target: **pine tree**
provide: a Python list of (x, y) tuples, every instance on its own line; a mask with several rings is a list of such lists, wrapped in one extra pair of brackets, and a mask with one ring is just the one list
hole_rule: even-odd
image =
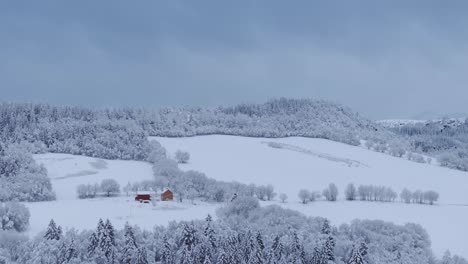
[(190, 252), (195, 245), (196, 241), (195, 232), (196, 232), (194, 226), (193, 228), (193, 224), (191, 225), (184, 224), (184, 226), (182, 234), (182, 243)]
[(147, 252), (145, 247), (141, 247), (143, 248), (139, 248), (138, 251), (137, 259), (136, 264), (148, 264), (147, 256)]
[(114, 229), (112, 225), (107, 218), (105, 225), (101, 218), (98, 223), (97, 234), (99, 248), (99, 252), (96, 257), (99, 258), (105, 257), (107, 263), (115, 263), (116, 256), (115, 253), (115, 234)]
[(333, 261), (335, 260), (334, 251), (335, 245), (335, 241), (333, 236), (329, 235), (326, 239), (325, 244), (323, 250), (324, 257), (326, 260)]
[(212, 222), (212, 218), (211, 215), (208, 215), (206, 219), (206, 225), (204, 231), (204, 235), (208, 240), (210, 244), (213, 249), (216, 249), (216, 234), (212, 227), (211, 226)]
[(257, 242), (258, 245), (261, 250), (263, 251), (265, 248), (262, 237), (260, 232), (257, 232), (256, 238)]
[(328, 219), (325, 219), (324, 223), (323, 224), (321, 229), (321, 233), (325, 235), (330, 235), (331, 233), (331, 227)]
[(124, 246), (122, 250), (122, 255), (120, 259), (120, 263), (128, 264), (132, 264), (134, 259), (136, 258), (137, 253), (139, 253), (132, 228), (128, 223), (126, 223), (124, 229), (124, 236), (125, 242)]
[(163, 239), (163, 249), (161, 258), (162, 262), (162, 264), (171, 264), (175, 263), (174, 260), (173, 254), (172, 253), (172, 249), (170, 244), (167, 238), (167, 236), (164, 236)]
[(45, 234), (44, 237), (47, 240), (60, 240), (62, 233), (61, 227), (57, 227), (57, 226), (53, 219), (52, 218), (48, 226)]
[(110, 243), (112, 246), (115, 246), (115, 232), (114, 228), (109, 219), (107, 219), (105, 224), (104, 226), (105, 234), (109, 237)]
[(95, 252), (99, 245), (99, 239), (95, 232), (93, 232), (90, 237), (89, 240), (89, 244), (87, 248), (87, 253), (88, 257), (91, 257)]
[(302, 251), (303, 251), (303, 248), (301, 244), (300, 243), (298, 235), (296, 231), (294, 231), (292, 235), (292, 239), (293, 239), (291, 247), (291, 253), (289, 257), (289, 262), (292, 263), (305, 263), (305, 256)]
[(277, 235), (274, 239), (272, 245), (268, 254), (268, 263), (273, 264), (279, 263), (281, 262), (283, 247), (280, 241), (280, 237)]
[(98, 224), (96, 230), (96, 235), (99, 242), (99, 247), (102, 248), (103, 246), (102, 242), (103, 243), (105, 235), (105, 225), (102, 219), (99, 219)]
[(361, 244), (355, 245), (354, 244), (353, 248), (351, 256), (347, 263), (348, 264), (365, 264), (365, 260), (364, 258), (367, 254), (367, 245), (363, 242), (359, 243)]
[(192, 252), (187, 245), (182, 249), (182, 253), (180, 259), (178, 263), (183, 264), (192, 264), (194, 263), (193, 258)]
[(67, 247), (65, 256), (66, 262), (70, 262), (73, 259), (78, 257), (78, 252), (75, 244), (75, 240), (72, 238), (70, 243)]

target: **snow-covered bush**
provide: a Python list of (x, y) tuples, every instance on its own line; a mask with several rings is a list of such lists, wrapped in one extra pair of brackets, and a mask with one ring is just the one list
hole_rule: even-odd
[(0, 206), (0, 221), (1, 226), (0, 226), (2, 230), (15, 230), (19, 232), (25, 231), (28, 228), (30, 215), (28, 208), (22, 204), (15, 202), (8, 202)]
[(182, 163), (183, 164), (188, 163), (188, 162), (190, 158), (190, 154), (188, 152), (180, 151), (182, 150), (177, 150), (175, 154), (175, 158), (178, 163)]
[(328, 202), (329, 201), (336, 201), (338, 196), (338, 190), (337, 186), (333, 183), (330, 183), (328, 187), (325, 189), (324, 189), (322, 194)]
[(100, 190), (105, 193), (108, 197), (116, 195), (119, 193), (120, 193), (120, 186), (116, 180), (112, 179), (103, 179), (100, 185)]

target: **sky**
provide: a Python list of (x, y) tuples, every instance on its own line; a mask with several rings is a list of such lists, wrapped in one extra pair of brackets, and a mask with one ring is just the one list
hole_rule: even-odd
[(375, 119), (420, 117), (425, 115), (462, 114), (468, 113), (468, 16), (468, 1), (436, 1), (429, 0), (399, 1), (362, 0), (292, 1), (267, 0), (237, 1), (204, 0), (196, 1), (166, 0), (150, 1), (91, 0), (71, 1), (16, 1), (0, 1), (0, 102), (39, 102), (60, 105), (81, 105), (95, 107), (133, 106), (155, 108), (163, 106), (213, 106), (243, 103), (260, 103), (272, 98), (282, 97), (323, 99), (344, 104), (365, 116)]

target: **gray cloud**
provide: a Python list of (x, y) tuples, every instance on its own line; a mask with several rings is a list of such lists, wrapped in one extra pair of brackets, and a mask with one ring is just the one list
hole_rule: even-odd
[(326, 99), (348, 105), (372, 118), (407, 117), (426, 111), (441, 113), (468, 112), (464, 98), (468, 97), (466, 70), (468, 66), (467, 35), (465, 12), (468, 6), (465, 2), (413, 1), (300, 1), (291, 2), (281, 1), (139, 1), (131, 3), (124, 1), (82, 1), (76, 2), (50, 1), (30, 2), (12, 1), (0, 4), (0, 90), (3, 101), (26, 101), (95, 106), (135, 106), (156, 107), (166, 105), (214, 105), (244, 102), (261, 102), (273, 97), (306, 97)]

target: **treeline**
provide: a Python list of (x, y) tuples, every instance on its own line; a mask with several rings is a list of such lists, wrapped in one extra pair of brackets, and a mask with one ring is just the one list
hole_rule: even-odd
[(419, 152), (437, 157), (440, 165), (454, 169), (468, 171), (468, 120), (446, 119), (412, 123), (407, 123), (396, 125), (387, 125), (391, 131), (408, 139), (410, 143), (411, 151)]
[(97, 110), (79, 107), (59, 107), (42, 104), (0, 104), (0, 122), (1, 138), (11, 141), (41, 141), (50, 151), (118, 159), (143, 159), (144, 147), (141, 140), (147, 135), (176, 137), (215, 134), (223, 134), (258, 137), (274, 137), (297, 136), (324, 138), (355, 145), (359, 145), (359, 138), (381, 132), (376, 124), (359, 116), (346, 107), (328, 102), (305, 99), (288, 99), (282, 98), (269, 101), (263, 104), (243, 104), (232, 107), (202, 108), (197, 107), (169, 108), (154, 110), (131, 108)]
[[(393, 202), (398, 198), (398, 194), (390, 187), (374, 185), (359, 185), (357, 188), (352, 182), (346, 186), (344, 193), (346, 200), (350, 201), (359, 200), (363, 201), (386, 202)], [(419, 190), (412, 192), (405, 188), (402, 191), (399, 196), (402, 202), (409, 203), (429, 204), (432, 205), (439, 199), (439, 194), (435, 191), (431, 190), (427, 191), (423, 191)], [(306, 189), (302, 189), (298, 192), (298, 196), (301, 202), (305, 204), (316, 200), (323, 197), (328, 201), (336, 201), (339, 194), (338, 188), (334, 183), (330, 183), (328, 187), (324, 189), (322, 193), (310, 191)], [(283, 203), (288, 198), (283, 196), (283, 198), (279, 197)]]
[(136, 263), (140, 264), (153, 263), (223, 263), (301, 263), (324, 264), (398, 263), (417, 264), (442, 263), (433, 256), (428, 235), (420, 226), (412, 224), (400, 226), (380, 221), (357, 221), (337, 227), (331, 226), (328, 221), (322, 218), (311, 218), (294, 211), (283, 209), (278, 206), (260, 207), (257, 199), (240, 197), (219, 210), (216, 221), (210, 217), (203, 221), (170, 223), (167, 227), (157, 226), (152, 231), (142, 230), (135, 226), (126, 225), (123, 230), (116, 229), (109, 220), (99, 221), (95, 230), (86, 230), (78, 232), (72, 229), (65, 232), (52, 220), (46, 230), (33, 239), (10, 232), (0, 232), (0, 259), (7, 263)]

